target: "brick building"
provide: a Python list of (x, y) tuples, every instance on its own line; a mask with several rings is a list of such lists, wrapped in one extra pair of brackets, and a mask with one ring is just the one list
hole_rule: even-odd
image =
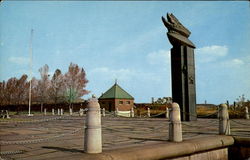
[(134, 98), (117, 84), (116, 82), (112, 87), (100, 96), (98, 100), (101, 108), (105, 108), (108, 111), (115, 111), (117, 107), (119, 111), (127, 111), (131, 109), (134, 105)]

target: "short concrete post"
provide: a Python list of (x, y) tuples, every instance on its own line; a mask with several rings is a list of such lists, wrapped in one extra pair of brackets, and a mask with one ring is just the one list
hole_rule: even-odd
[(9, 119), (10, 119), (9, 113), (7, 109), (6, 111), (6, 118)]
[(55, 115), (55, 111), (53, 107), (52, 110), (52, 115)]
[(150, 108), (147, 108), (147, 116), (150, 117)]
[(83, 116), (84, 112), (85, 111), (81, 108), (80, 107), (79, 115), (82, 116)]
[(102, 138), (101, 121), (100, 106), (97, 99), (94, 97), (90, 99), (89, 98), (87, 107), (88, 109), (86, 119), (85, 128), (84, 147), (84, 151), (87, 153), (101, 153), (102, 151)]
[(5, 118), (4, 111), (5, 110), (1, 110), (1, 114), (3, 119)]
[(70, 108), (69, 111), (70, 116), (74, 115), (73, 114), (72, 108)]
[(227, 106), (226, 104), (220, 104), (219, 117), (219, 134), (222, 135), (230, 135), (230, 127), (229, 116)]
[(44, 108), (44, 113), (45, 117), (47, 114), (47, 110), (48, 109)]
[(217, 116), (218, 120), (220, 117), (220, 108), (221, 107), (217, 106)]
[(132, 107), (130, 112), (130, 116), (133, 117), (134, 117), (134, 108)]
[(245, 107), (245, 115), (246, 119), (249, 119), (249, 116), (248, 107)]
[(119, 107), (116, 107), (115, 114), (115, 116), (118, 116), (119, 109), (117, 108)]
[(105, 108), (102, 108), (102, 116), (105, 117)]
[(180, 108), (178, 104), (176, 103), (172, 103), (172, 106), (170, 114), (169, 132), (169, 140), (173, 142), (181, 142), (182, 140), (182, 128), (180, 114)]
[(60, 115), (60, 109), (58, 107), (58, 110), (57, 114)]
[(62, 107), (61, 109), (61, 115), (63, 115), (64, 114), (63, 109)]
[(169, 118), (169, 111), (168, 107), (166, 107), (166, 111), (165, 116), (168, 120)]

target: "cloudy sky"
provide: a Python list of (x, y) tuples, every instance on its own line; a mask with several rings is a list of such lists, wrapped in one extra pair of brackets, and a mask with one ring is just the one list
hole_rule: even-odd
[[(250, 7), (248, 1), (234, 2), (202, 1), (198, 2), (164, 1), (149, 1), (143, 2), (121, 1), (98, 2), (70, 1), (5, 1), (0, 3), (0, 81), (6, 80), (12, 77), (19, 77), (23, 74), (29, 74), (29, 42), (31, 29), (34, 29), (33, 42), (33, 75), (39, 79), (38, 69), (45, 64), (49, 64), (51, 75), (58, 67), (64, 74), (72, 61), (85, 69), (89, 82), (86, 89), (99, 96), (113, 85), (117, 78), (118, 83), (134, 97), (136, 102), (150, 102), (152, 97), (158, 97), (171, 96), (170, 53), (171, 45), (166, 36), (166, 29), (161, 21), (161, 16), (165, 16), (167, 12), (173, 13), (192, 33), (190, 38), (196, 46), (195, 52), (197, 95), (197, 103), (209, 102), (217, 104), (228, 100), (232, 102), (243, 93), (250, 100)], [(83, 98), (91, 97), (88, 95)]]

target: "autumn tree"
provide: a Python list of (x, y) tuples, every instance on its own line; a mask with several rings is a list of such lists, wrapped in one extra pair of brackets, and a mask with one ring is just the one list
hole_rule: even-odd
[(63, 75), (61, 72), (61, 70), (57, 69), (54, 74), (51, 80), (51, 83), (49, 91), (50, 98), (56, 105), (59, 102), (61, 102), (63, 98), (65, 90), (64, 76)]
[(27, 100), (28, 92), (28, 84), (27, 80), (28, 76), (25, 74), (21, 76), (20, 79), (18, 79), (15, 77), (10, 78), (7, 82), (8, 83), (4, 82), (6, 81), (0, 82), (0, 91), (1, 95), (0, 99), (6, 104), (19, 104), (23, 103)]
[(17, 83), (18, 79), (14, 77), (13, 77), (9, 79), (6, 84), (5, 88), (5, 92), (4, 96), (5, 94), (5, 99), (7, 103), (7, 104), (11, 105), (9, 104), (15, 104), (16, 102), (15, 97), (14, 93), (15, 95)]
[(40, 89), (39, 84), (39, 80), (34, 77), (33, 77), (31, 81), (32, 82), (31, 85), (31, 103), (34, 102), (39, 102), (39, 95), (40, 97), (39, 91), (39, 87)]
[(0, 83), (0, 105), (2, 106), (6, 104), (5, 95), (5, 83), (6, 85), (5, 81), (1, 82)]
[(37, 90), (38, 98), (39, 103), (40, 101), (41, 107), (41, 113), (43, 110), (43, 105), (46, 101), (47, 102), (49, 95), (48, 96), (48, 91), (50, 84), (49, 76), (48, 71), (49, 73), (49, 68), (47, 64), (44, 65), (44, 66), (39, 69), (40, 74), (41, 78), (38, 82)]
[(68, 104), (69, 102), (69, 108), (72, 108), (72, 103), (76, 102), (78, 100), (84, 95), (89, 93), (90, 92), (85, 89), (86, 85), (87, 82), (88, 84), (88, 80), (86, 78), (86, 74), (83, 68), (81, 68), (76, 64), (71, 63), (68, 69), (68, 72), (65, 74), (64, 79), (66, 90), (65, 95), (65, 99)]
[(22, 75), (20, 79), (17, 80), (17, 85), (16, 83), (15, 90), (16, 90), (14, 94), (14, 99), (15, 97), (16, 104), (20, 104), (24, 102), (28, 99), (28, 93), (29, 83), (27, 81), (28, 76), (25, 74), (23, 75)]
[[(32, 78), (31, 83), (32, 81), (31, 88), (32, 102), (39, 102), (41, 105), (41, 111), (43, 111), (43, 104), (45, 103), (52, 102), (56, 103), (63, 102), (67, 102), (72, 109), (72, 103), (76, 102), (80, 100), (82, 96), (89, 93), (85, 88), (88, 81), (86, 78), (86, 74), (83, 68), (81, 68), (76, 64), (70, 63), (67, 73), (63, 74), (59, 69), (56, 70), (53, 76), (50, 81), (49, 74), (49, 68), (47, 64), (40, 68), (39, 71), (40, 75), (40, 79)], [(0, 105), (7, 105), (28, 103), (29, 93), (29, 87), (30, 83), (28, 81), (28, 76), (25, 74), (19, 78), (13, 77), (5, 81), (0, 82)]]

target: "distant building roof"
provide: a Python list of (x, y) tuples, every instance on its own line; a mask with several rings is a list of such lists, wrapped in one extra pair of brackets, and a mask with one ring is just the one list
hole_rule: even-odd
[(114, 99), (112, 98), (117, 99), (135, 99), (132, 96), (123, 89), (116, 83), (112, 86), (112, 87), (99, 97), (99, 99), (112, 99), (110, 98)]

